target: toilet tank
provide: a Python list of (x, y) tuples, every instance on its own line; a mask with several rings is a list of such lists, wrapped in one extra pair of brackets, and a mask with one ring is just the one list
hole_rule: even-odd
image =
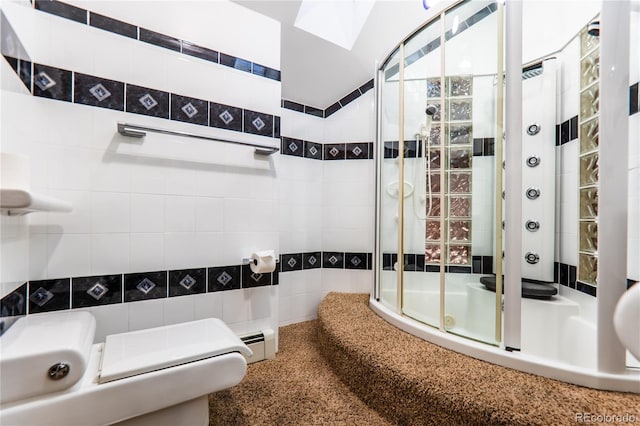
[(67, 311), (67, 312), (30, 315), (19, 319), (0, 337), (0, 400), (2, 404), (61, 390), (71, 387), (82, 377), (87, 367), (95, 331), (95, 319), (90, 313), (82, 311)]

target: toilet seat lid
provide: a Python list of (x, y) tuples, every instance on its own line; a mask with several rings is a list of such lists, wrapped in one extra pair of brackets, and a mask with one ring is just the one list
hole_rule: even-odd
[(99, 384), (107, 382), (220, 355), (233, 352), (238, 352), (251, 356), (251, 350), (220, 319), (210, 318), (202, 320), (107, 336), (103, 351)]

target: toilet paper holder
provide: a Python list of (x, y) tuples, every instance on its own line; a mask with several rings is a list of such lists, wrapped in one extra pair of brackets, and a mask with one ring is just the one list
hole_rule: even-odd
[[(252, 264), (256, 265), (257, 264), (256, 260), (250, 257), (246, 258), (242, 258), (242, 265), (248, 265)], [(277, 263), (281, 262), (280, 261), (279, 257), (276, 257), (275, 262)]]

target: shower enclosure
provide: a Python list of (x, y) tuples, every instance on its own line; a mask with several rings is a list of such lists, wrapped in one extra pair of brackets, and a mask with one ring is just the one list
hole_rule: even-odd
[[(575, 266), (565, 268), (573, 277), (573, 286), (588, 286), (579, 292), (559, 288), (560, 250), (569, 251), (562, 241), (561, 219), (585, 209), (597, 213), (597, 154), (599, 36), (587, 28), (588, 20), (600, 20), (599, 9), (594, 8), (560, 50), (551, 50), (523, 65), (517, 41), (523, 30), (516, 25), (522, 6), (506, 2), (467, 0), (446, 6), (425, 25), (401, 42), (381, 65), (376, 76), (377, 100), (377, 197), (376, 280), (371, 302), (373, 309), (394, 324), (441, 345), (493, 362), (589, 386), (636, 390), (638, 377), (613, 378), (605, 384), (593, 378), (600, 372), (625, 372), (618, 345), (617, 359), (608, 366), (598, 351), (613, 341), (599, 331), (598, 313), (613, 309), (603, 300), (583, 294), (595, 291), (597, 270), (597, 216), (580, 216)], [(580, 168), (580, 195), (567, 198), (561, 175), (569, 171), (559, 148), (567, 106), (564, 76), (573, 65), (581, 69), (581, 103), (577, 117), (567, 120), (567, 137), (573, 140), (581, 133)], [(574, 62), (571, 51), (582, 48)]]

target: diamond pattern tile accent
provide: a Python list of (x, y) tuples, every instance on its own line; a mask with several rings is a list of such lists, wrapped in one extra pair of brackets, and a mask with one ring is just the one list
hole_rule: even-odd
[(155, 107), (158, 103), (151, 95), (147, 93), (139, 99), (139, 102), (148, 110), (150, 110)]
[(266, 125), (263, 120), (261, 120), (259, 116), (252, 121), (253, 126), (259, 131), (263, 129), (265, 126)]
[(250, 277), (256, 282), (260, 281), (261, 277), (262, 279), (263, 274), (257, 273), (252, 273)]
[(190, 101), (188, 104), (184, 105), (181, 109), (187, 116), (187, 117), (192, 118), (196, 115), (198, 114), (198, 110)]
[(355, 266), (357, 266), (363, 262), (357, 257), (355, 256), (351, 258), (351, 263)]
[(293, 268), (297, 263), (297, 262), (293, 257), (291, 258), (290, 258), (288, 262), (287, 262), (289, 266)]
[(41, 90), (45, 91), (50, 88), (56, 85), (56, 82), (47, 74), (43, 71), (39, 72), (34, 78), (34, 84), (36, 84)]
[(89, 91), (98, 101), (102, 101), (106, 99), (111, 96), (111, 92), (105, 88), (102, 84), (99, 83), (89, 89)]
[(309, 150), (310, 153), (315, 156), (316, 154), (317, 156), (318, 151), (315, 146), (312, 146)]
[(352, 150), (352, 151), (354, 155), (358, 156), (363, 152), (362, 149), (357, 146)]
[(144, 278), (136, 287), (137, 289), (146, 295), (147, 294), (156, 287), (156, 284), (152, 281), (147, 278)]
[(224, 271), (218, 276), (217, 280), (221, 285), (226, 286), (232, 279), (232, 277), (225, 271)]
[(226, 110), (219, 114), (219, 118), (227, 125), (233, 121), (234, 119), (234, 117), (230, 114), (228, 110)]
[(43, 306), (50, 300), (54, 297), (54, 294), (47, 290), (42, 287), (40, 287), (31, 295), (30, 299), (33, 303), (41, 307)]
[(331, 256), (328, 260), (332, 265), (335, 265), (338, 261), (338, 260), (335, 256)]
[(334, 157), (338, 155), (340, 151), (335, 147), (333, 147), (329, 152), (333, 157), (334, 155)]
[(98, 282), (97, 282), (85, 292), (96, 300), (100, 300), (108, 291), (108, 288)]
[(298, 149), (298, 145), (294, 142), (292, 141), (288, 146), (291, 152), (296, 152)]
[(195, 283), (196, 285), (196, 280), (188, 274), (178, 283), (186, 289), (189, 290)]
[(309, 264), (314, 265), (317, 263), (317, 258), (314, 256), (310, 256), (308, 260)]

